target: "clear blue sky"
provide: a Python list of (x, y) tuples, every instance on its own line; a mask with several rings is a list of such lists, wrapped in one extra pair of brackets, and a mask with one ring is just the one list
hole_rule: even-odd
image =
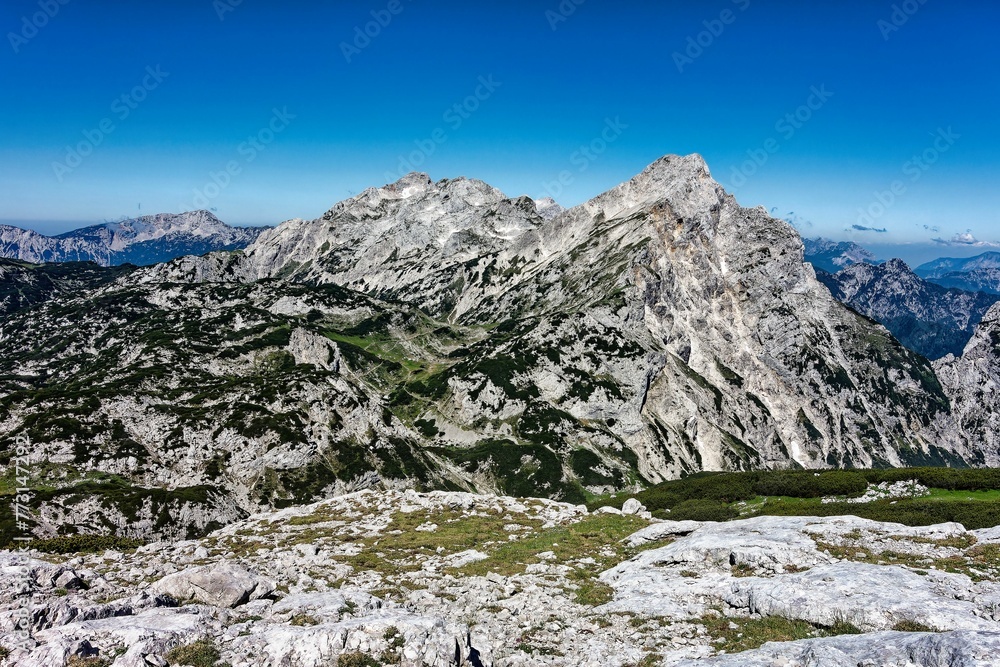
[[(248, 0), (184, 0), (122, 3), (97, 0), (7, 0), (0, 11), (0, 120), (0, 218), (51, 232), (137, 213), (212, 208), (230, 224), (273, 224), (290, 217), (315, 218), (337, 201), (399, 173), (401, 160), (424, 147), (419, 169), (439, 178), (466, 175), (486, 180), (512, 195), (558, 193), (560, 202), (572, 206), (624, 180), (664, 153), (703, 153), (717, 178), (746, 205), (763, 205), (797, 221), (805, 235), (847, 238), (866, 243), (925, 243), (970, 234), (939, 254), (967, 254), (973, 241), (1000, 242), (1000, 92), (998, 88), (1000, 8), (990, 2), (908, 0), (912, 15), (893, 14), (893, 2), (722, 0), (695, 3), (568, 0), (561, 2), (386, 0), (331, 2)], [(375, 11), (387, 23), (367, 45), (356, 37)], [(925, 169), (908, 161), (927, 150), (934, 163)], [(606, 139), (604, 149), (585, 156), (579, 147)], [(898, 191), (884, 207), (874, 194), (893, 190)], [(79, 157), (66, 152), (84, 142)], [(52, 18), (38, 16), (48, 2)]]

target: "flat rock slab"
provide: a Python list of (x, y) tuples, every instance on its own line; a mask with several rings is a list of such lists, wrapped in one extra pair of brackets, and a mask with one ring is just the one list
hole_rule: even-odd
[[(953, 630), (1000, 631), (1000, 625), (977, 614), (982, 613), (973, 602), (954, 598), (954, 593), (939, 585), (935, 579), (902, 568), (843, 562), (835, 564), (819, 566), (805, 572), (772, 578), (737, 578), (731, 586), (731, 593), (725, 596), (726, 603), (735, 608), (743, 608), (754, 614), (799, 619), (828, 628), (844, 621), (864, 631), (890, 630), (898, 623), (910, 621), (938, 631)], [(971, 581), (959, 575), (953, 575), (970, 585)]]
[(687, 660), (677, 663), (675, 667), (996, 667), (1000, 653), (1000, 633), (959, 631), (941, 634), (905, 633), (888, 632), (864, 635), (851, 635), (795, 642), (770, 643), (757, 650), (705, 659)]

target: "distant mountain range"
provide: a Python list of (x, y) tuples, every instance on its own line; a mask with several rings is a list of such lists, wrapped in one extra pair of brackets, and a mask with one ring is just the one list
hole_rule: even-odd
[(881, 265), (855, 264), (835, 274), (820, 271), (816, 274), (831, 290), (835, 297), (856, 310), (886, 326), (902, 344), (930, 359), (938, 359), (950, 354), (960, 356), (989, 309), (1000, 300), (1000, 295), (945, 287), (923, 279), (911, 270), (902, 260), (894, 259)]
[(815, 239), (804, 239), (805, 251), (805, 260), (817, 268), (829, 273), (835, 273), (850, 266), (863, 263), (874, 264), (878, 263), (875, 255), (863, 247), (853, 242), (838, 242), (821, 238)]
[(265, 228), (243, 228), (227, 226), (210, 212), (202, 210), (178, 214), (159, 214), (87, 227), (56, 236), (46, 236), (33, 231), (5, 225), (0, 226), (0, 257), (34, 263), (73, 262), (91, 261), (103, 266), (113, 266), (125, 264), (152, 265), (187, 255), (200, 255), (214, 251), (241, 249), (253, 242)]
[(913, 271), (899, 258), (884, 262), (862, 246), (852, 242), (838, 242), (821, 239), (804, 239), (804, 259), (816, 269), (818, 278), (827, 285), (838, 300), (882, 324), (904, 345), (929, 359), (939, 359), (950, 354), (961, 355), (989, 308), (1000, 299), (1000, 253), (992, 252), (965, 259), (943, 258), (922, 265)]
[(920, 266), (915, 269), (916, 274), (930, 281), (946, 287), (954, 287), (967, 290), (1000, 294), (1000, 252), (989, 252), (975, 257), (962, 259), (948, 258), (939, 259)]

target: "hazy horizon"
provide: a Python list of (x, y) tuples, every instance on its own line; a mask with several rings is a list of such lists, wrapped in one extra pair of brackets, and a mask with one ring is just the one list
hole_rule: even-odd
[[(803, 238), (829, 238), (836, 241), (851, 241), (857, 243), (873, 253), (880, 261), (898, 258), (903, 260), (912, 268), (939, 258), (965, 258), (977, 256), (987, 252), (1000, 252), (1000, 247), (927, 243), (889, 244), (869, 243), (846, 237), (836, 238), (819, 235), (810, 235), (797, 230)], [(105, 223), (105, 220), (91, 221), (55, 221), (9, 220), (0, 218), (0, 225), (12, 226), (31, 230), (47, 236), (57, 236), (74, 230)], [(265, 227), (280, 224), (281, 221), (268, 225), (256, 225), (222, 219), (224, 223), (236, 227)], [(114, 221), (108, 218), (107, 222)]]

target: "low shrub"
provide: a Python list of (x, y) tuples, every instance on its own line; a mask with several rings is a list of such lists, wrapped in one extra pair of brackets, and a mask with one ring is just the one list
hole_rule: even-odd
[(337, 667), (382, 667), (373, 657), (360, 652), (353, 652), (351, 653), (345, 653), (340, 655), (336, 663)]
[(221, 657), (220, 651), (211, 639), (204, 638), (187, 645), (176, 647), (167, 653), (166, 658), (170, 665), (189, 665), (193, 667), (214, 667)]
[(722, 522), (732, 520), (738, 516), (738, 512), (724, 503), (716, 500), (687, 500), (675, 506), (668, 515), (670, 519), (675, 520), (711, 521)]

